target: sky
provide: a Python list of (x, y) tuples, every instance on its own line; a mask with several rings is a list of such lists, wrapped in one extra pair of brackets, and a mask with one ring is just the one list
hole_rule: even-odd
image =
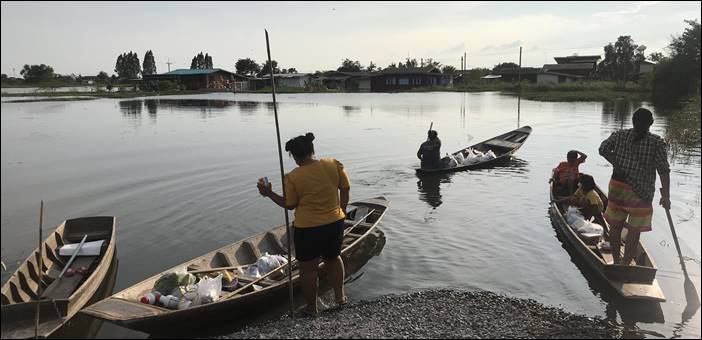
[(295, 67), (300, 72), (336, 69), (344, 58), (360, 61), (365, 67), (371, 61), (382, 68), (406, 58), (432, 58), (446, 65), (460, 66), (460, 57), (467, 52), (467, 68), (492, 67), (501, 62), (519, 62), (519, 47), (523, 47), (522, 66), (538, 67), (558, 56), (603, 54), (603, 46), (623, 35), (630, 35), (636, 43), (646, 45), (646, 52), (668, 52), (665, 48), (673, 35), (680, 35), (686, 26), (683, 20), (700, 19), (700, 1), (684, 2), (651, 1), (635, 2), (285, 2), (11, 2), (3, 1), (1, 15), (1, 72), (18, 76), (23, 64), (49, 64), (59, 74), (95, 75), (101, 70), (113, 75), (116, 57), (123, 52), (135, 51), (142, 62), (146, 50), (153, 50), (158, 73), (167, 72), (169, 59), (172, 69), (189, 68), (192, 57), (201, 51), (212, 55), (214, 67), (234, 71), (237, 58), (251, 58), (260, 63), (266, 59), (264, 28), (269, 32), (273, 59), (283, 68)]

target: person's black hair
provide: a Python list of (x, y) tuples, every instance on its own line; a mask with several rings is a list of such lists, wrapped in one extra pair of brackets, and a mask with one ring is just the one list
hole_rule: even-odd
[(567, 153), (567, 159), (569, 160), (573, 160), (573, 161), (577, 159), (578, 155), (577, 151), (573, 150), (572, 150)]
[(634, 126), (642, 126), (649, 127), (652, 125), (653, 121), (653, 115), (651, 111), (647, 109), (643, 108), (639, 108), (633, 113), (632, 120)]
[(589, 191), (594, 189), (595, 187), (595, 182), (593, 177), (589, 175), (585, 174), (581, 174), (579, 181), (584, 191), (588, 192)]
[(435, 130), (429, 130), (428, 133), (428, 137), (431, 141), (432, 140), (438, 137), (438, 132)]
[(313, 143), (315, 136), (309, 131), (306, 135), (293, 138), (287, 141), (285, 145), (285, 150), (291, 154), (296, 158), (301, 160), (306, 158), (310, 155), (314, 154), (314, 148)]

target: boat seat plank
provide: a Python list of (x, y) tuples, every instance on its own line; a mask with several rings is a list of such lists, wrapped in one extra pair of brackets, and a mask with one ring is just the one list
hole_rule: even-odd
[[(64, 299), (69, 297), (81, 283), (83, 281), (84, 275), (75, 275), (71, 277), (66, 277), (64, 273), (64, 277), (51, 283), (42, 295), (42, 298), (53, 299)], [(83, 266), (89, 268), (93, 262), (97, 257), (95, 256), (80, 256), (75, 259), (70, 268), (77, 269)]]
[(363, 234), (360, 234), (349, 232), (345, 234), (354, 238), (359, 238), (363, 236)]
[(119, 298), (109, 298), (96, 303), (82, 310), (82, 312), (87, 312), (87, 314), (97, 316), (107, 320), (122, 320), (147, 317), (160, 315), (167, 309), (152, 305), (126, 300)]
[(502, 140), (494, 139), (496, 140), (491, 140), (484, 143), (484, 145), (498, 147), (510, 149), (513, 149), (518, 147), (522, 144), (520, 143), (516, 143), (503, 140)]

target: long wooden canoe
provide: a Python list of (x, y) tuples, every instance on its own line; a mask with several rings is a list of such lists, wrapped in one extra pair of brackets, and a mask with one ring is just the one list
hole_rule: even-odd
[[(421, 174), (446, 173), (459, 171), (481, 169), (501, 165), (508, 163), (514, 153), (521, 147), (532, 132), (531, 126), (524, 126), (517, 129), (489, 139), (452, 153), (453, 157), (460, 153), (465, 156), (468, 149), (478, 150), (484, 152), (491, 150), (495, 153), (496, 158), (482, 162), (466, 165), (459, 165), (455, 167), (448, 167), (433, 169), (416, 168), (416, 173)], [(447, 164), (447, 157), (444, 157), (440, 163)]]
[[(283, 255), (287, 253), (286, 227), (283, 225), (218, 249), (157, 274), (82, 310), (81, 313), (115, 323), (121, 326), (149, 333), (169, 333), (181, 328), (191, 329), (195, 325), (222, 319), (236, 319), (263, 307), (287, 302), (287, 276), (278, 271), (262, 280), (258, 278), (238, 275), (239, 284), (245, 286), (232, 292), (223, 292), (218, 301), (181, 310), (168, 309), (157, 306), (140, 303), (140, 297), (153, 289), (155, 283), (161, 275), (185, 267), (190, 271), (207, 271), (213, 268), (231, 268), (244, 269), (255, 262), (264, 252)], [(342, 245), (342, 257), (352, 253), (376, 227), (384, 215), (389, 203), (385, 198), (379, 197), (349, 204), (345, 232)], [(299, 272), (297, 266), (293, 264), (293, 286), (299, 285)]]
[[(616, 291), (624, 298), (637, 300), (656, 301), (660, 302), (665, 301), (664, 295), (655, 277), (657, 270), (656, 266), (641, 242), (638, 243), (637, 255), (629, 265), (614, 264), (611, 251), (601, 248), (596, 242), (600, 239), (595, 240), (581, 237), (565, 219), (565, 212), (567, 207), (563, 204), (555, 203), (554, 184), (552, 184), (550, 190), (551, 203), (549, 211), (553, 222), (564, 235), (568, 242), (572, 244), (579, 254), (591, 268), (601, 276)], [(607, 202), (607, 197), (598, 186), (596, 190), (606, 208)], [(608, 241), (609, 225), (602, 220), (604, 231), (603, 240)], [(623, 244), (620, 250), (623, 256)]]
[[(37, 271), (39, 260), (38, 248), (25, 260), (2, 287), (2, 338), (27, 338), (34, 337), (37, 303), (40, 308), (40, 320), (37, 334), (41, 337), (49, 337), (79, 311), (94, 295), (105, 279), (112, 263), (115, 251), (115, 234), (116, 222), (115, 217), (105, 216), (69, 219), (63, 222), (43, 243), (43, 260), (42, 277), (40, 281)], [(83, 275), (65, 276), (57, 280), (57, 274), (64, 268), (70, 257), (59, 255), (58, 248), (64, 244), (79, 243), (86, 234), (86, 242), (105, 240), (98, 256), (77, 256), (70, 266), (71, 269), (87, 267), (90, 273)], [(42, 294), (38, 296), (40, 283)]]

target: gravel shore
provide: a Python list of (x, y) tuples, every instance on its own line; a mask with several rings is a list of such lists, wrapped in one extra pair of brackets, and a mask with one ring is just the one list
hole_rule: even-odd
[(351, 303), (342, 309), (332, 309), (322, 312), (318, 317), (297, 318), (293, 320), (286, 317), (249, 326), (238, 332), (222, 337), (234, 339), (245, 338), (621, 338), (621, 329), (604, 320), (569, 313), (557, 308), (545, 306), (533, 300), (512, 298), (485, 291), (464, 291), (440, 289), (401, 295), (384, 296), (374, 300)]

